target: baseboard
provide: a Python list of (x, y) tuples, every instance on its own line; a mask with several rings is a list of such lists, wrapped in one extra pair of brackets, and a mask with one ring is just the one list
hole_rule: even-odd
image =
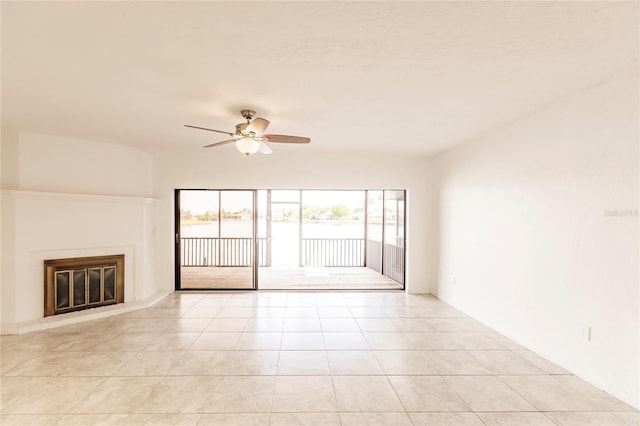
[(128, 302), (112, 305), (100, 307), (74, 312), (46, 317), (39, 319), (16, 323), (4, 323), (0, 324), (0, 334), (4, 335), (11, 334), (22, 334), (30, 332), (39, 331), (92, 320), (104, 318), (150, 307), (171, 293), (169, 292), (159, 292), (144, 300), (133, 302)]

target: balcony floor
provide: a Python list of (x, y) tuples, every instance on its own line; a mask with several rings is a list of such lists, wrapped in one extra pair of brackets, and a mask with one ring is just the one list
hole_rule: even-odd
[[(260, 267), (258, 275), (258, 288), (262, 290), (379, 290), (397, 290), (402, 289), (401, 285), (387, 277), (365, 267)], [(181, 289), (236, 289), (251, 288), (251, 268), (247, 267), (181, 267)]]

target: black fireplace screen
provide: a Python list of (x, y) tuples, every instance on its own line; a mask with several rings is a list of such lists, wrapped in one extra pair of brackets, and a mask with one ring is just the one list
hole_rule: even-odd
[(45, 316), (116, 303), (124, 302), (124, 255), (81, 258), (45, 260)]
[(105, 302), (111, 302), (115, 301), (116, 288), (115, 276), (116, 278), (116, 266), (107, 266), (105, 267), (95, 267), (80, 269), (56, 271), (55, 276), (55, 293), (56, 297), (55, 304), (56, 310), (60, 310), (68, 308), (76, 308), (86, 305), (101, 304)]

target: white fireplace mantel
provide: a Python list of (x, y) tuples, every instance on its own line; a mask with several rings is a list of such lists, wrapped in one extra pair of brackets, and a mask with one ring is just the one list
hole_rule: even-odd
[[(88, 194), (30, 191), (8, 189), (2, 191), (2, 263), (0, 293), (1, 297), (2, 333), (15, 332), (43, 324), (50, 326), (51, 321), (44, 321), (44, 286), (43, 263), (44, 259), (107, 255), (125, 253), (125, 305), (131, 307), (149, 300), (159, 293), (165, 294), (169, 291), (155, 288), (157, 237), (157, 219), (159, 202), (155, 198), (101, 194)], [(74, 315), (79, 318), (84, 315)]]

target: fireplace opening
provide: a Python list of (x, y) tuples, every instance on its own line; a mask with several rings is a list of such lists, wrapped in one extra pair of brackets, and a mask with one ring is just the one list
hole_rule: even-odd
[(45, 286), (44, 315), (49, 316), (101, 306), (124, 302), (124, 254), (117, 255), (47, 260), (44, 261), (45, 275)]

